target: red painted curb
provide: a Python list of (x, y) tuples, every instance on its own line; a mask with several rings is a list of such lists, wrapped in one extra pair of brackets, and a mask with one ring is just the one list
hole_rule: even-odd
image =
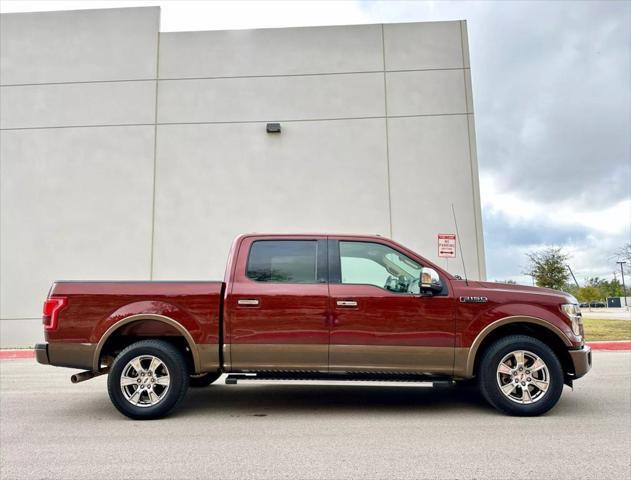
[[(595, 342), (586, 342), (593, 350), (616, 351), (631, 350), (631, 341), (599, 341)], [(28, 349), (0, 349), (0, 360), (15, 359), (21, 359), (34, 358), (35, 355), (34, 350)]]
[(0, 350), (0, 359), (4, 360), (5, 359), (15, 359), (34, 358), (35, 355), (34, 350), (26, 349), (11, 350), (9, 349)]
[(596, 342), (588, 342), (588, 345), (594, 350), (631, 350), (631, 341), (600, 341)]

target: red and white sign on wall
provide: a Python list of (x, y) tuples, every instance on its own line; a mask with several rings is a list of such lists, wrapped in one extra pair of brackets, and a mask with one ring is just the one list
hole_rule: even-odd
[(456, 234), (438, 234), (438, 256), (445, 258), (456, 258)]

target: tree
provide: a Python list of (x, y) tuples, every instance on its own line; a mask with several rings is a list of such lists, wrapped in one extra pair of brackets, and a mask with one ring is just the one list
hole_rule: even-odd
[(609, 288), (609, 282), (606, 280), (599, 277), (591, 277), (586, 279), (585, 286), (594, 288), (598, 291), (599, 295), (595, 300), (601, 300), (607, 297)]
[(528, 268), (524, 273), (533, 277), (537, 286), (551, 288), (560, 290), (565, 287), (569, 279), (570, 275), (566, 265), (569, 255), (563, 253), (561, 248), (556, 248), (552, 247), (532, 252), (526, 254), (529, 260)]
[(623, 297), (623, 291), (622, 284), (615, 276), (611, 281), (607, 282), (607, 286), (606, 297)]
[(585, 283), (585, 285), (597, 288), (601, 294), (599, 299), (605, 299), (609, 297), (618, 297), (623, 296), (621, 282), (615, 277), (610, 281), (597, 277), (588, 278)]
[(577, 294), (577, 298), (582, 302), (590, 304), (590, 303), (601, 299), (602, 298), (600, 289), (592, 285), (587, 285), (587, 286), (579, 288)]
[(562, 289), (563, 291), (568, 293), (578, 299), (579, 297), (579, 293), (578, 293), (580, 289), (574, 282), (569, 282), (571, 283), (567, 283)]
[(631, 242), (629, 242), (624, 245), (618, 250), (617, 255), (623, 260), (627, 260), (625, 261), (631, 262)]
[(615, 256), (620, 260), (626, 262), (625, 268), (625, 272), (631, 273), (631, 242), (629, 242), (624, 245), (618, 250), (616, 251)]

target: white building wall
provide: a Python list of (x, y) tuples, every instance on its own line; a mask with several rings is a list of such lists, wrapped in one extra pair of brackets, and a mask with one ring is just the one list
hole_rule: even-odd
[[(465, 22), (453, 22), (174, 33), (159, 33), (159, 8), (129, 8), (121, 9), (2, 15), (0, 110), (1, 145), (0, 346), (26, 346), (42, 339), (40, 309), (49, 285), (54, 279), (221, 279), (230, 242), (238, 233), (319, 231), (380, 234), (396, 239), (436, 261), (437, 234), (455, 232), (450, 205), (455, 204), (469, 278), (485, 278), (471, 89)], [(265, 123), (280, 121), (282, 134), (266, 134)], [(448, 265), (452, 273), (463, 274), (459, 258)]]
[(151, 259), (157, 55), (159, 20), (159, 8), (130, 8), (126, 9), (7, 14), (0, 17), (0, 347), (31, 345), (42, 339), (41, 308), (51, 282), (56, 279), (119, 279), (150, 278)]

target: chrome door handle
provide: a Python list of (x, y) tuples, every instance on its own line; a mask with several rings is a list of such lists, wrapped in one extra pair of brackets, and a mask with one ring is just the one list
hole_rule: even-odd
[(358, 306), (358, 302), (356, 301), (349, 301), (343, 300), (339, 300), (335, 303), (340, 307), (356, 307)]
[(259, 300), (257, 299), (239, 299), (237, 303), (239, 304), (237, 305), (250, 306), (255, 306), (259, 305)]

